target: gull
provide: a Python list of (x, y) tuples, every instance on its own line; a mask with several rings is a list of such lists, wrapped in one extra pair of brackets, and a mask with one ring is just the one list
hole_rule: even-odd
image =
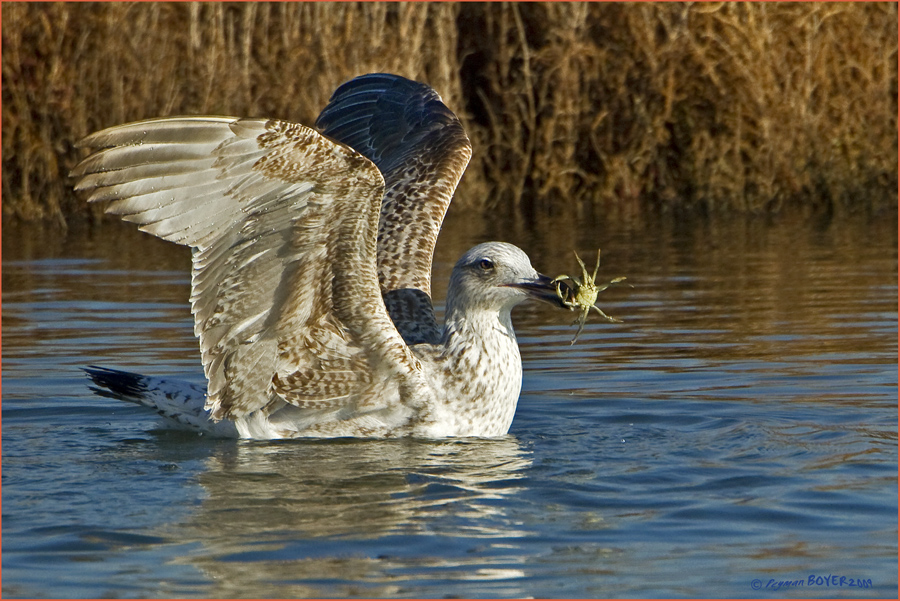
[(391, 74), (367, 74), (348, 81), (335, 91), (313, 128), (283, 120), (210, 116), (159, 118), (112, 127), (90, 135), (79, 144), (94, 151), (70, 173), (89, 202), (107, 202), (106, 211), (138, 225), (140, 230), (192, 248), (191, 305), (207, 387), (93, 366), (86, 369), (98, 394), (150, 406), (172, 425), (211, 435), (257, 439), (312, 437), (499, 437), (509, 432), (522, 384), (522, 363), (509, 312), (522, 301), (535, 298), (564, 308), (556, 282), (534, 270), (526, 253), (511, 244), (487, 241), (465, 252), (451, 272), (443, 325), (435, 319), (430, 284), (434, 245), (451, 198), (472, 154), (471, 144), (459, 120), (431, 87)]

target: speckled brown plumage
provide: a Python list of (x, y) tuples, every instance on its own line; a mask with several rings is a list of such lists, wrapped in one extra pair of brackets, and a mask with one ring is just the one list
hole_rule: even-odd
[(107, 210), (164, 239), (192, 247), (192, 310), (208, 385), (201, 407), (171, 409), (161, 406), (171, 394), (142, 393), (127, 399), (151, 405), (163, 415), (190, 415), (190, 427), (201, 429), (204, 411), (212, 421), (233, 420), (235, 434), (250, 438), (305, 436), (497, 436), (509, 430), (521, 383), (521, 365), (508, 311), (525, 298), (558, 299), (551, 281), (535, 272), (523, 251), (502, 243), (483, 244), (466, 253), (454, 269), (448, 294), (446, 325), (437, 327), (429, 294), (433, 247), (448, 203), (472, 152), (460, 122), (429, 87), (394, 76), (371, 74), (340, 87), (317, 122), (324, 133), (285, 121), (220, 117), (161, 118), (110, 128), (87, 137), (82, 144), (96, 150), (71, 173), (90, 201), (108, 201)]
[(374, 162), (384, 175), (385, 191), (381, 209), (377, 241), (378, 272), (380, 285), (389, 314), (406, 342), (412, 344), (423, 342), (436, 343), (440, 337), (440, 330), (434, 316), (430, 287), (433, 252), (440, 228), (455, 189), (471, 157), (471, 144), (458, 118), (442, 102), (439, 95), (429, 86), (387, 74), (370, 74), (353, 79), (338, 88), (317, 120), (316, 125), (324, 135), (349, 145)]

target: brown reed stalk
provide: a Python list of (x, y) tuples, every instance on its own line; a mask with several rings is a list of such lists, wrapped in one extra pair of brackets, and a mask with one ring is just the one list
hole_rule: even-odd
[(89, 132), (126, 121), (171, 114), (218, 114), (271, 116), (311, 123), (338, 84), (365, 71), (388, 71), (430, 83), (462, 117), (475, 144), (475, 154), (456, 203), (477, 208), (507, 207), (514, 215), (580, 211), (586, 205), (614, 211), (641, 211), (656, 207), (697, 207), (709, 211), (772, 212), (789, 203), (851, 210), (897, 205), (897, 5), (893, 3), (628, 3), (315, 3), (8, 3), (2, 5), (3, 151), (3, 217), (57, 221), (88, 211), (72, 192), (66, 173), (82, 156), (73, 143)]

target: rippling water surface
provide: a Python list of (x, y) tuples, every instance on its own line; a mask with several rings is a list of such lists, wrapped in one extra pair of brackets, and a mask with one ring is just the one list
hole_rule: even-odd
[(593, 262), (593, 248), (604, 247), (600, 280), (625, 275), (633, 288), (620, 285), (601, 293), (601, 307), (625, 323), (611, 324), (592, 318), (578, 343), (570, 346), (573, 314), (541, 306), (521, 306), (514, 314), (525, 366), (524, 390), (510, 435), (500, 440), (420, 441), (222, 441), (167, 431), (144, 409), (92, 395), (79, 367), (95, 364), (203, 382), (189, 312), (189, 253), (121, 225), (75, 226), (67, 233), (3, 225), (2, 584), (5, 597), (537, 596), (554, 597), (694, 596), (895, 597), (897, 592), (897, 216), (833, 221), (782, 217), (774, 220), (698, 221), (659, 218), (627, 226), (545, 219), (536, 227), (495, 223), (472, 229), (472, 217), (451, 213), (436, 256), (436, 297), (441, 300), (452, 261), (471, 244), (501, 238), (525, 247), (538, 269), (552, 275), (575, 268), (572, 247)]

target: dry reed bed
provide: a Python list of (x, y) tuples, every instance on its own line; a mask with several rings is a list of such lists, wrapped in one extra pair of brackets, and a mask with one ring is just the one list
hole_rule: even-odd
[(477, 150), (456, 202), (474, 207), (511, 206), (515, 212), (569, 212), (590, 205), (608, 211), (639, 212), (653, 206), (702, 207), (708, 210), (773, 211), (790, 202), (852, 209), (897, 205), (897, 11), (896, 3), (583, 4), (317, 3), (266, 4), (108, 3), (7, 3), (2, 6), (3, 62), (3, 216), (60, 221), (86, 210), (70, 190), (66, 174), (81, 155), (73, 143), (91, 131), (122, 122), (166, 114), (218, 114), (272, 116), (311, 123), (338, 83), (363, 72), (388, 71), (430, 83), (464, 119)]

